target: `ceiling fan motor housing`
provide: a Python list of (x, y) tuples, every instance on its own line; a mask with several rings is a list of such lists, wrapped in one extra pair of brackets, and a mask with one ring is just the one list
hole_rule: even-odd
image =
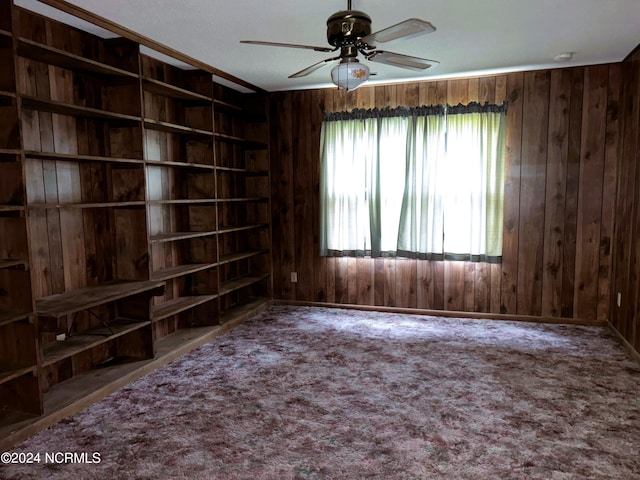
[(328, 43), (336, 47), (341, 47), (347, 45), (355, 45), (358, 39), (366, 36), (371, 33), (371, 18), (366, 14), (360, 11), (352, 10), (348, 10), (338, 12), (330, 16), (327, 22), (327, 37)]

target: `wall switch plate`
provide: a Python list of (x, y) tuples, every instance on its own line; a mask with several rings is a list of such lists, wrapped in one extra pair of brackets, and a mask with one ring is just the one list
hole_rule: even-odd
[(297, 272), (291, 272), (291, 282), (293, 283), (297, 283), (298, 280), (297, 276)]
[(621, 305), (621, 294), (619, 291), (617, 294), (617, 306), (620, 307)]
[(59, 341), (65, 341), (66, 339), (66, 335), (67, 334), (64, 333), (56, 335), (56, 340)]

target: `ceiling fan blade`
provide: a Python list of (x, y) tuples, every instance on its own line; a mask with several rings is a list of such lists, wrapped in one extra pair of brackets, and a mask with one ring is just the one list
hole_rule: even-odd
[(336, 57), (332, 58), (323, 60), (289, 76), (288, 78), (298, 78), (306, 76), (325, 66), (327, 64), (331, 62), (339, 59), (341, 57)]
[(439, 62), (432, 60), (390, 52), (377, 50), (367, 54), (366, 56), (367, 60), (374, 62), (382, 63), (394, 66), (413, 70), (420, 71), (439, 65)]
[(295, 44), (284, 43), (272, 42), (261, 41), (245, 40), (241, 40), (240, 43), (249, 44), (270, 46), (283, 47), (304, 49), (308, 49), (320, 52), (331, 52), (336, 50), (335, 48), (314, 46)]
[(417, 18), (411, 18), (397, 24), (376, 32), (370, 34), (360, 39), (365, 43), (371, 45), (377, 43), (382, 43), (401, 38), (406, 38), (434, 32), (436, 29), (431, 23)]

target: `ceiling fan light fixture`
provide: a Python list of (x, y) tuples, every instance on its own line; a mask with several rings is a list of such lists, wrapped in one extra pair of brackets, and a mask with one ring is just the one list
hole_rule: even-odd
[(355, 58), (344, 58), (337, 66), (332, 69), (331, 74), (332, 82), (340, 88), (348, 91), (356, 89), (358, 87), (369, 79), (369, 69), (366, 65), (362, 64)]

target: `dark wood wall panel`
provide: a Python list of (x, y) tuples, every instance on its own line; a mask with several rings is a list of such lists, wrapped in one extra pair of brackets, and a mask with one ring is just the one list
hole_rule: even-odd
[[(618, 137), (607, 127), (606, 134), (607, 142), (605, 156), (606, 183), (610, 191), (611, 174), (608, 170), (613, 162), (613, 158), (618, 157), (615, 209), (613, 220), (611, 280), (610, 317), (611, 323), (618, 331), (636, 350), (640, 353), (640, 167), (640, 50), (622, 64), (622, 72), (616, 80), (621, 84), (622, 101), (618, 109), (609, 108), (608, 122), (615, 122), (622, 125)], [(618, 294), (621, 298), (618, 306)], [(614, 139), (619, 139), (617, 146)], [(606, 228), (610, 228), (610, 222)]]
[[(295, 243), (294, 256), (298, 261), (298, 275), (309, 280), (298, 284), (296, 293), (310, 299), (313, 295), (314, 284), (313, 279), (313, 267), (314, 237), (310, 235), (304, 235), (304, 231), (313, 231), (313, 198), (307, 193), (314, 190), (312, 183), (314, 176), (312, 172), (314, 165), (303, 160), (311, 157), (311, 152), (319, 148), (318, 133), (312, 135), (312, 124), (308, 122), (294, 122), (293, 127), (293, 157), (296, 168), (296, 174), (293, 179), (293, 201), (294, 217), (302, 220), (294, 224), (294, 237), (299, 240)], [(292, 111), (297, 112), (302, 116), (308, 119), (311, 115), (312, 91), (298, 91), (293, 94), (292, 103)]]
[[(293, 204), (294, 200), (294, 192), (293, 188), (295, 172), (293, 168), (294, 161), (293, 154), (293, 122), (297, 121), (292, 110), (292, 96), (277, 96), (270, 104), (270, 117), (279, 119), (274, 128), (271, 144), (276, 152), (274, 156), (282, 160), (276, 164), (272, 164), (272, 177), (273, 181), (272, 193), (276, 196), (272, 197), (273, 211), (272, 215), (274, 232), (272, 253), (274, 266), (273, 283), (274, 292), (278, 292), (279, 297), (285, 299), (295, 299), (295, 292), (290, 281), (290, 272), (294, 270), (294, 251), (290, 249), (295, 245)], [(303, 159), (295, 159), (300, 163)]]
[[(518, 265), (520, 198), (521, 161), (523, 116), (524, 74), (519, 73), (508, 75), (506, 83), (507, 87), (506, 96), (509, 110), (506, 121), (506, 139), (505, 180), (504, 191), (505, 197), (503, 231), (503, 258), (501, 269), (500, 313), (507, 314), (514, 314), (518, 311), (516, 303), (518, 287)], [(497, 103), (500, 98), (496, 97)]]
[[(518, 245), (517, 314), (541, 315), (542, 307), (543, 254), (545, 240), (543, 226), (545, 222), (545, 185), (547, 164), (550, 81), (550, 71), (544, 71), (525, 74), (524, 79), (520, 178), (519, 241)], [(505, 201), (509, 201), (508, 196)]]
[(612, 306), (612, 300), (611, 289), (612, 283), (611, 279), (613, 262), (612, 247), (615, 228), (616, 195), (618, 170), (617, 165), (620, 160), (621, 148), (621, 124), (619, 113), (622, 103), (622, 65), (618, 68), (610, 70), (607, 92), (604, 163), (603, 170), (603, 199), (599, 258), (600, 262), (598, 269), (599, 273), (597, 318), (610, 318), (609, 312)]
[(550, 94), (550, 100), (547, 155), (548, 153), (545, 201), (545, 221), (544, 236), (547, 240), (543, 253), (543, 275), (542, 282), (547, 284), (548, 288), (542, 292), (542, 314), (546, 316), (561, 316), (562, 287), (563, 241), (566, 199), (568, 146), (569, 140), (569, 117), (571, 97), (570, 93), (571, 77), (569, 70), (556, 70), (551, 73)]
[(576, 277), (578, 281), (574, 303), (574, 309), (578, 317), (589, 318), (595, 317), (597, 309), (598, 283), (599, 249), (602, 220), (603, 190), (604, 160), (608, 70), (606, 66), (591, 67), (585, 76), (584, 91), (581, 156), (580, 161), (581, 168), (578, 201), (576, 260)]
[[(274, 264), (274, 298), (287, 300), (535, 316), (605, 321), (608, 317), (611, 299), (612, 235), (614, 224), (614, 203), (622, 126), (617, 114), (623, 87), (623, 65), (616, 64), (438, 81), (364, 87), (349, 93), (335, 89), (273, 93), (271, 122), (273, 131), (272, 176)], [(319, 257), (319, 138), (323, 111), (406, 105), (482, 102), (497, 102), (508, 101), (503, 259), (500, 264), (399, 259), (329, 258)], [(298, 272), (298, 283), (290, 282), (290, 272)], [(627, 248), (623, 258), (631, 257), (631, 248)]]

